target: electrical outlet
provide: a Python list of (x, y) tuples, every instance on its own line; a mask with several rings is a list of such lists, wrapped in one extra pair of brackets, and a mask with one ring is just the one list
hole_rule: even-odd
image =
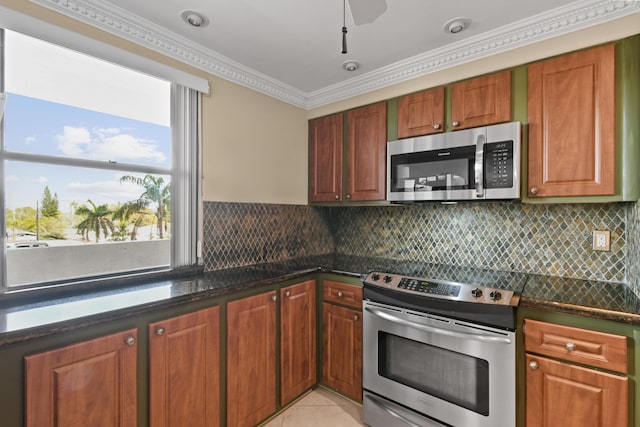
[(594, 230), (593, 233), (593, 250), (598, 251), (610, 251), (610, 231)]

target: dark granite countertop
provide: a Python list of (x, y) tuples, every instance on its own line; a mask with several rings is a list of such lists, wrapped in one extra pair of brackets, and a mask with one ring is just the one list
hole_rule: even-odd
[(356, 278), (372, 270), (390, 272), (419, 277), (428, 277), (514, 290), (521, 295), (521, 305), (640, 325), (640, 299), (624, 284), (607, 283), (516, 273), (500, 272), (483, 269), (416, 263), (377, 258), (337, 255), (326, 255), (293, 259), (288, 261), (188, 274), (176, 277), (132, 280), (130, 284), (119, 282), (117, 287), (98, 288), (71, 295), (62, 293), (46, 300), (31, 300), (27, 297), (8, 302), (0, 300), (0, 346), (88, 326), (204, 299), (223, 296), (272, 284), (320, 271), (334, 273)]

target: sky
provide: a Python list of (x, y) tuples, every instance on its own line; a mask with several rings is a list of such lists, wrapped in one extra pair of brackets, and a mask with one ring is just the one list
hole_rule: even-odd
[[(4, 115), (4, 150), (15, 152), (154, 166), (169, 169), (171, 165), (170, 83), (12, 32), (6, 31), (5, 88), (7, 96)], [(5, 207), (11, 209), (24, 206), (35, 206), (47, 185), (52, 194), (57, 193), (61, 210), (66, 211), (72, 202), (83, 204), (90, 198), (96, 205), (107, 203), (112, 204), (134, 200), (141, 194), (141, 189), (134, 184), (120, 183), (119, 178), (128, 173), (93, 169), (72, 169), (68, 167), (9, 161), (5, 163)]]

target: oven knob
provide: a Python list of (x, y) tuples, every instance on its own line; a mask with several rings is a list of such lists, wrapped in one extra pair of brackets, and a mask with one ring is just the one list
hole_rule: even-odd
[(372, 276), (372, 278), (374, 281), (378, 281), (380, 277), (381, 276), (377, 273), (373, 273)]
[(391, 282), (392, 278), (391, 276), (387, 275), (386, 275), (383, 280), (384, 280), (385, 283), (387, 283)]
[(498, 291), (492, 291), (489, 295), (490, 299), (494, 301), (497, 301), (501, 299), (502, 297), (501, 293)]
[(483, 293), (481, 289), (477, 288), (475, 288), (471, 291), (471, 295), (475, 298), (478, 298), (482, 297)]

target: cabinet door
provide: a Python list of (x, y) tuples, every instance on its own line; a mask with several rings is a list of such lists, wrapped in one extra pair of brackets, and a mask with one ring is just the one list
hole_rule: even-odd
[(219, 402), (220, 398), (219, 371), (219, 307), (214, 307), (157, 322), (149, 325), (150, 403), (150, 427), (203, 426), (218, 426), (220, 422)]
[(452, 130), (456, 130), (498, 123), (511, 121), (511, 70), (479, 77), (452, 85), (451, 92)]
[(527, 366), (526, 377), (526, 427), (551, 427), (555, 426), (570, 427), (622, 427), (628, 425), (628, 382), (627, 378), (527, 354), (526, 359)]
[(310, 201), (315, 202), (338, 201), (342, 199), (343, 155), (343, 113), (333, 115), (316, 119), (310, 121)]
[(435, 133), (444, 132), (444, 98), (445, 96), (444, 87), (440, 87), (401, 97), (398, 101), (398, 138), (404, 138)]
[(137, 423), (137, 342), (137, 329), (125, 331), (39, 354), (25, 357), (26, 406), (25, 425), (29, 427), (69, 426), (135, 427)]
[(615, 45), (609, 45), (562, 56), (530, 65), (528, 69), (528, 117), (529, 125), (528, 188), (530, 197), (613, 195), (615, 191), (615, 84), (614, 79)]
[(316, 293), (315, 279), (281, 289), (281, 323), (280, 327), (281, 335), (280, 367), (281, 375), (281, 402), (283, 406), (308, 389), (316, 383)]
[(254, 425), (274, 413), (276, 408), (276, 292), (274, 291), (227, 303), (227, 425), (237, 427)]
[(355, 201), (386, 200), (386, 126), (387, 116), (386, 101), (352, 110), (347, 113), (348, 138), (347, 143), (348, 162), (347, 167), (347, 199)]
[(362, 400), (362, 327), (361, 312), (329, 304), (323, 302), (323, 352), (322, 369), (323, 383), (357, 400)]

